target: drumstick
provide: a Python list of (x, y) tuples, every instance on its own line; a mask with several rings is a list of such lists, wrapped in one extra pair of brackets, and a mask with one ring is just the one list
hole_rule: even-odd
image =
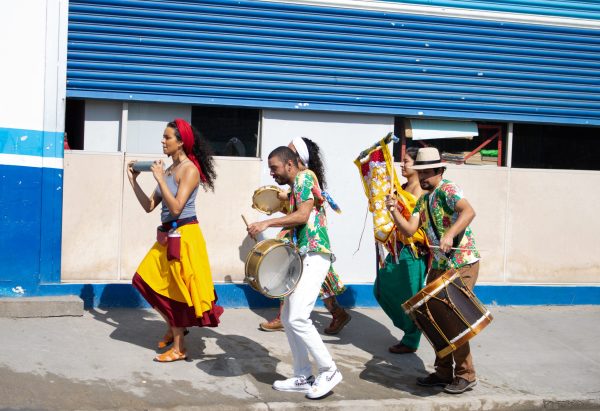
[[(249, 222), (248, 224), (247, 220), (243, 214), (241, 216), (247, 228), (249, 226)], [(254, 237), (250, 235), (251, 238), (256, 242), (257, 242), (257, 239)]]
[[(482, 249), (473, 247), (462, 247), (456, 248), (452, 247), (449, 249), (456, 250), (472, 250), (483, 251), (487, 251), (486, 249)], [(441, 248), (440, 246), (430, 245), (427, 246), (430, 248)]]
[(248, 227), (249, 225), (244, 215), (242, 214), (241, 216), (246, 226)]

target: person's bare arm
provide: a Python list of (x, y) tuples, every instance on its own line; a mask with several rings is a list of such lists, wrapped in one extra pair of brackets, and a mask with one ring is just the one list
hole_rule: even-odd
[(419, 216), (411, 216), (409, 220), (408, 220), (403, 216), (398, 208), (397, 200), (395, 196), (388, 195), (385, 202), (386, 206), (392, 217), (397, 227), (401, 233), (407, 237), (411, 237), (418, 230), (419, 226)]
[(301, 203), (295, 211), (285, 216), (249, 224), (247, 230), (250, 236), (254, 238), (260, 233), (270, 227), (291, 227), (306, 224), (310, 216), (311, 211), (315, 200), (311, 199)]
[(145, 211), (149, 213), (159, 204), (161, 200), (161, 196), (159, 196), (156, 189), (151, 196), (147, 196), (137, 182), (137, 178), (140, 173), (133, 170), (133, 165), (136, 161), (132, 161), (128, 163), (127, 171), (129, 180), (132, 187), (135, 195), (138, 201)]
[(462, 198), (456, 203), (455, 210), (459, 215), (456, 221), (442, 236), (440, 240), (440, 248), (445, 252), (449, 252), (453, 245), (453, 241), (454, 237), (466, 229), (468, 225), (472, 222), (476, 215), (474, 209), (466, 199)]

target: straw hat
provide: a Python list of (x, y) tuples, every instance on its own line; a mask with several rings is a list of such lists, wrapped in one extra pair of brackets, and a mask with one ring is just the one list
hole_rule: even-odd
[(434, 147), (425, 147), (419, 149), (414, 162), (412, 169), (417, 170), (421, 170), (433, 168), (444, 167), (447, 165), (441, 162), (441, 158), (438, 149)]

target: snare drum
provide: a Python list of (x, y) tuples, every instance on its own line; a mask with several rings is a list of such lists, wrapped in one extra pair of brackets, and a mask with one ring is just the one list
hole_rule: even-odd
[(254, 193), (252, 199), (252, 207), (257, 210), (268, 215), (270, 215), (276, 212), (282, 212), (285, 208), (284, 203), (278, 198), (278, 194), (285, 192), (282, 189), (275, 186), (269, 185), (258, 188)]
[(449, 270), (426, 286), (402, 305), (405, 311), (422, 331), (433, 347), (439, 359), (444, 357), (468, 341), (484, 329), (493, 319), (490, 311), (485, 308), (471, 290), (466, 287), (457, 271)]
[(303, 265), (301, 258), (295, 247), (280, 240), (270, 239), (266, 239), (256, 244), (247, 256), (245, 264), (245, 281), (250, 284), (252, 288), (269, 298), (278, 298), (283, 297), (291, 293), (298, 283), (302, 275)]

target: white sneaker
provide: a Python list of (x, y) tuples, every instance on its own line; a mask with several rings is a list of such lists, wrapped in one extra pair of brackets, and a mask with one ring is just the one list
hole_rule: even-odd
[(324, 396), (330, 392), (336, 385), (342, 381), (342, 376), (340, 371), (336, 368), (334, 369), (321, 372), (316, 378), (314, 382), (308, 391), (306, 397), (310, 399), (315, 399), (320, 398)]
[(308, 392), (315, 379), (312, 375), (307, 378), (303, 376), (297, 376), (299, 377), (294, 377), (284, 380), (278, 380), (274, 382), (272, 386), (274, 390), (289, 392)]

